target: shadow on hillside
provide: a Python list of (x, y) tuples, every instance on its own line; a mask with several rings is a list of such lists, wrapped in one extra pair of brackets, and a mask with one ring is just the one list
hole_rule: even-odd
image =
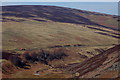
[(2, 18), (2, 22), (7, 22), (11, 21), (18, 22), (22, 22), (26, 20), (22, 19), (12, 19), (6, 18)]
[(120, 35), (119, 33), (114, 33), (114, 32), (101, 29), (92, 27), (87, 26), (88, 28), (97, 30), (107, 32), (117, 35)]
[(116, 38), (120, 39), (120, 37), (118, 36), (111, 35), (106, 33), (98, 32), (94, 32), (102, 35), (105, 35)]
[[(91, 25), (95, 25), (111, 29), (118, 30), (113, 28), (112, 28), (102, 25), (99, 24), (92, 21), (91, 20), (80, 15), (78, 14), (83, 13), (85, 13), (85, 15), (87, 14), (92, 15), (90, 14), (99, 15), (104, 15), (105, 17), (105, 14), (97, 14), (99, 13), (85, 11), (73, 9), (61, 7), (51, 6), (42, 6), (34, 5), (36, 6), (30, 5), (29, 6), (27, 5), (28, 6), (24, 5), (22, 6), (3, 6), (3, 12), (6, 11), (4, 12), (6, 13), (2, 13), (3, 16), (13, 16), (25, 18), (31, 18), (29, 19), (36, 18), (43, 18), (57, 22), (71, 23), (76, 24)], [(46, 22), (47, 21), (35, 19), (33, 20), (40, 21)], [(9, 12), (6, 12), (7, 10)]]

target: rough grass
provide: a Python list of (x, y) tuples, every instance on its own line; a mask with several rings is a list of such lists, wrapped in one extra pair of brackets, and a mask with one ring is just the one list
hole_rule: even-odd
[(102, 35), (95, 33), (97, 31), (86, 27), (84, 27), (81, 25), (72, 24), (68, 23), (52, 22), (53, 21), (44, 22), (40, 22), (33, 20), (25, 20), (27, 21), (19, 22), (11, 22), (13, 21), (7, 22), (3, 22), (3, 28), (2, 32), (3, 36), (3, 50), (11, 50), (21, 48), (42, 48), (55, 45), (59, 45), (74, 44), (92, 45), (102, 45), (113, 44), (117, 44), (118, 39), (109, 36), (103, 35)]

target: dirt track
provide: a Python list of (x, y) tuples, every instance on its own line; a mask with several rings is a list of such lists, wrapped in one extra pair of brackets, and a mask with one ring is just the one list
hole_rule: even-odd
[(28, 48), (30, 49), (24, 48), (11, 50), (8, 51), (29, 51), (42, 49), (51, 48), (65, 48), (69, 47), (67, 48), (72, 47), (89, 47), (102, 46), (115, 46), (117, 44), (112, 44), (100, 45), (83, 45), (79, 44), (76, 44), (72, 45), (57, 45), (51, 46), (44, 48), (30, 48), (32, 49)]

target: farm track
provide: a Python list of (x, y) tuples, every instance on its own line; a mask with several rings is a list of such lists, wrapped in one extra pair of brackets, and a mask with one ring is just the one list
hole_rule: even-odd
[(59, 45), (51, 46), (44, 48), (38, 48), (26, 49), (22, 48), (24, 49), (20, 49), (8, 50), (9, 51), (30, 51), (35, 50), (44, 49), (51, 48), (49, 49), (56, 48), (63, 48), (76, 47), (90, 47), (103, 46), (115, 46), (117, 44), (113, 44), (101, 45), (86, 45), (77, 44), (73, 45), (61, 45), (63, 46)]

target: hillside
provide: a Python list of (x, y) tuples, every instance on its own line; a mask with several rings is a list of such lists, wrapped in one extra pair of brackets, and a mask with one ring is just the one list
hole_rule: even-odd
[[(42, 18), (49, 20), (55, 21), (56, 22), (60, 22), (71, 23), (78, 24), (93, 25), (97, 25), (103, 27), (115, 29), (119, 28), (117, 26), (116, 20), (117, 22), (117, 16), (115, 16), (104, 14), (93, 12), (86, 11), (74, 9), (62, 7), (52, 6), (38, 6), (34, 5), (36, 6), (28, 5), (26, 6), (24, 5), (20, 6), (3, 6), (3, 14), (1, 15), (5, 16), (9, 16), (13, 17), (12, 16), (21, 18)], [(44, 23), (44, 20), (40, 20), (38, 19), (38, 22), (39, 21), (43, 21)], [(34, 19), (32, 20), (37, 20), (37, 19)], [(11, 20), (12, 22), (12, 19)]]
[(104, 14), (93, 12), (86, 11), (68, 8), (52, 6), (40, 6), (34, 5), (36, 6), (30, 5), (21, 5), (17, 6), (5, 6), (1, 7), (3, 8), (2, 16), (3, 15), (2, 19), (3, 31), (2, 29), (3, 39), (3, 49), (7, 49), (26, 48), (44, 48), (49, 46), (62, 45), (68, 45), (68, 44), (72, 45), (76, 44), (87, 45), (106, 45), (117, 44), (117, 40), (119, 37), (119, 33), (117, 25), (117, 16), (115, 16)]
[(118, 71), (119, 63), (120, 62), (118, 54), (120, 51), (120, 45), (118, 45), (114, 47), (107, 50), (102, 53), (95, 56), (84, 61), (80, 63), (69, 64), (65, 67), (65, 71), (67, 71), (73, 74), (77, 74), (76, 73), (80, 75), (75, 75), (76, 78), (119, 78), (120, 72)]
[(53, 6), (33, 5), (15, 5), (13, 6), (3, 6), (2, 9), (2, 19), (0, 23), (2, 23), (2, 51), (0, 54), (2, 54), (2, 59), (0, 63), (1, 64), (2, 64), (0, 71), (1, 73), (2, 71), (2, 77), (5, 78), (109, 78), (113, 77), (114, 78), (118, 78), (117, 74), (118, 74), (117, 68), (115, 67), (118, 67), (117, 63), (119, 62), (119, 58), (118, 54), (120, 50), (120, 46), (118, 42), (120, 35), (118, 27), (118, 16), (111, 15), (93, 12), (75, 9), (62, 7)]
[[(41, 52), (39, 51), (26, 51), (22, 54), (19, 54), (19, 57), (17, 53), (16, 54), (11, 53), (3, 52), (3, 59), (2, 66), (3, 78), (7, 78), (5, 77), (12, 78), (87, 78), (102, 78), (100, 79), (107, 78), (105, 79), (115, 78), (115, 79), (119, 78), (119, 74), (120, 74), (118, 70), (119, 66), (119, 58), (118, 54), (120, 51), (120, 45), (115, 45), (117, 46), (107, 48), (99, 47), (92, 47), (84, 48), (86, 47), (76, 48), (61, 48), (47, 49), (45, 50), (44, 48), (45, 54), (49, 54), (49, 56), (47, 56), (46, 60), (48, 64), (42, 64), (45, 62), (43, 61), (42, 61), (43, 63), (39, 63), (38, 59), (34, 62), (30, 62), (33, 60), (33, 61), (38, 57), (34, 57), (36, 56), (40, 57), (38, 58), (39, 60), (42, 55), (42, 59), (45, 55), (43, 56)], [(30, 59), (29, 57), (29, 60), (25, 61), (25, 54), (27, 54), (28, 53), (32, 58)], [(53, 54), (58, 58), (54, 59), (54, 57), (51, 57), (53, 60), (49, 60), (50, 58), (50, 54), (51, 56)], [(60, 54), (63, 53), (67, 55), (63, 57), (57, 54)], [(21, 65), (20, 67), (21, 62), (26, 62), (25, 65)], [(20, 63), (18, 60), (20, 59)], [(9, 56), (6, 55), (10, 54), (9, 55)], [(17, 63), (19, 62), (19, 64)], [(9, 61), (6, 61), (7, 60)]]

